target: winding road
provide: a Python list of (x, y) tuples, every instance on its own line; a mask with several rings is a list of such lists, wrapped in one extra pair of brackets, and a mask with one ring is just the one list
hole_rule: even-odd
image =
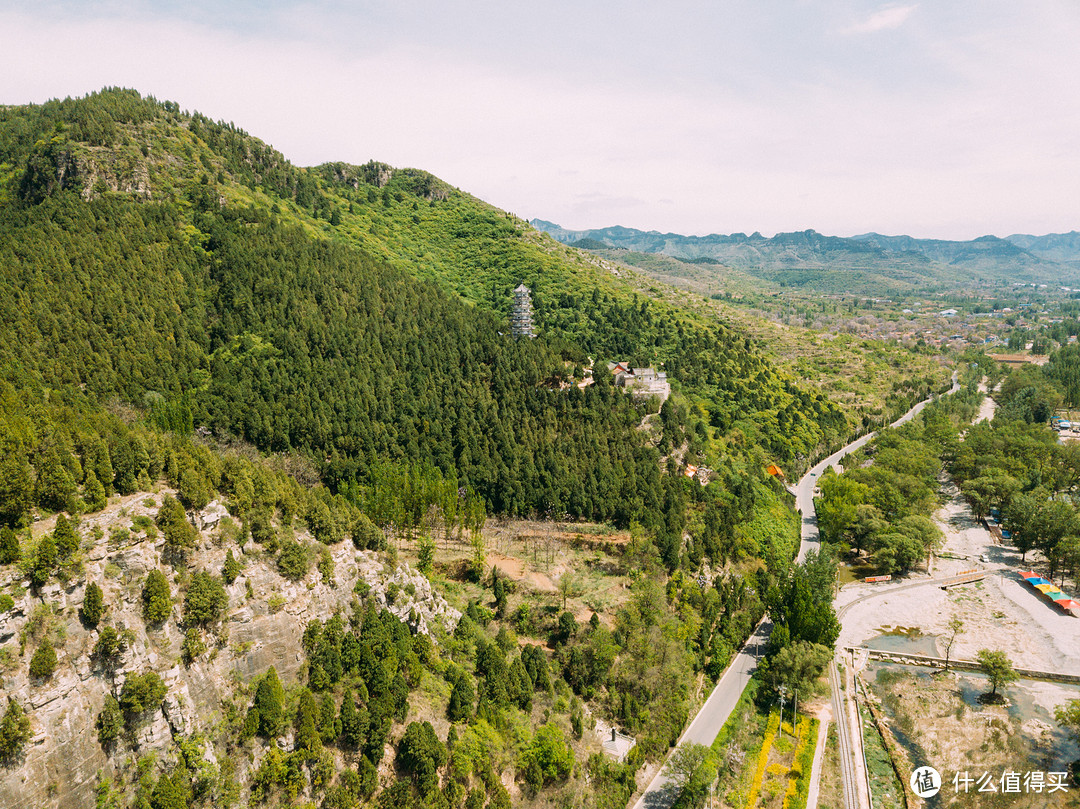
[[(678, 744), (689, 741), (710, 746), (733, 710), (755, 669), (758, 658), (765, 648), (773, 624), (766, 618), (756, 628), (729, 666), (698, 713), (681, 736)], [(829, 677), (832, 688), (834, 717), (843, 717), (845, 722), (837, 721), (841, 743), (841, 768), (843, 776), (846, 809), (866, 809), (870, 806), (861, 753), (861, 737), (858, 744), (858, 758), (849, 737), (852, 733), (845, 701), (840, 702), (839, 673), (834, 659), (830, 665)], [(800, 549), (797, 558), (801, 563), (810, 549), (818, 549), (820, 545), (813, 495), (819, 476), (829, 467), (838, 466), (842, 458), (871, 441), (876, 433), (867, 433), (816, 464), (803, 476), (792, 490), (796, 498), (796, 506), (802, 516)], [(677, 796), (677, 788), (666, 776), (666, 764), (655, 775), (632, 809), (669, 809)], [(917, 404), (889, 426), (897, 427), (915, 417), (934, 397)], [(959, 390), (957, 375), (954, 371), (950, 394)]]

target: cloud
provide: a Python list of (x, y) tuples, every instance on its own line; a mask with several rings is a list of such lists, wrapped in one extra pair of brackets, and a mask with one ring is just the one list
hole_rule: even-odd
[[(745, 41), (745, 51), (718, 50), (727, 62), (746, 53), (743, 75), (734, 76), (705, 59), (671, 65), (657, 56), (683, 51), (657, 40), (653, 81), (643, 81), (620, 51), (603, 55), (604, 71), (561, 51), (533, 63), (493, 50), (413, 37), (413, 27), (382, 19), (392, 0), (364, 0), (382, 10), (291, 35), (268, 19), (257, 29), (142, 15), (42, 15), (0, 0), (0, 29), (7, 34), (0, 56), (0, 105), (77, 95), (108, 85), (127, 86), (240, 125), (303, 166), (338, 160), (420, 167), (501, 208), (573, 227), (626, 226), (687, 233), (816, 230), (833, 233), (902, 232), (950, 239), (995, 233), (1067, 231), (1077, 226), (1076, 186), (1080, 185), (1080, 108), (1068, 104), (1079, 69), (1080, 8), (1071, 0), (1035, 0), (1019, 9), (1013, 0), (975, 0), (982, 12), (933, 4), (885, 5), (873, 0), (858, 17), (822, 15), (820, 3), (806, 4), (804, 24), (794, 25), (785, 13), (730, 24)], [(844, 26), (860, 20), (862, 32), (907, 22), (903, 37), (837, 37)], [(505, 46), (541, 47), (525, 26)], [(703, 30), (702, 19), (684, 14), (685, 31)], [(739, 0), (748, 15), (768, 4)], [(285, 15), (296, 3), (277, 0), (273, 7)], [(651, 31), (644, 21), (629, 33)], [(121, 5), (145, 0), (102, 0)]]
[(843, 29), (842, 33), (849, 34), (865, 34), (898, 28), (903, 25), (914, 11), (918, 8), (917, 4), (903, 6), (893, 5), (884, 6), (865, 20)]

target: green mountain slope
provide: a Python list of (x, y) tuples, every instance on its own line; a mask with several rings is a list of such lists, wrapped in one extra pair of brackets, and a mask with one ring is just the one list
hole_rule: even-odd
[(826, 236), (812, 230), (780, 234), (767, 238), (759, 233), (695, 236), (613, 227), (576, 231), (542, 220), (533, 220), (533, 225), (565, 244), (587, 239), (614, 248), (643, 253), (657, 253), (684, 260), (710, 259), (722, 266), (702, 268), (723, 279), (732, 271), (747, 273), (769, 283), (827, 293), (849, 293), (877, 295), (915, 291), (925, 292), (975, 283), (1050, 282), (1065, 276), (1076, 277), (1075, 268), (1050, 261), (1046, 255), (1026, 250), (1017, 239), (1001, 239), (990, 236), (963, 242), (883, 236), (872, 233), (849, 238)]
[[(567, 366), (611, 359), (663, 364), (720, 440), (735, 427), (779, 461), (799, 463), (846, 431), (844, 419), (828, 401), (778, 374), (741, 333), (636, 293), (614, 276), (514, 219), (420, 171), (334, 164), (304, 171), (242, 131), (125, 91), (107, 91), (85, 99), (3, 110), (0, 117), (5, 225), (4, 364), (9, 379), (28, 372), (41, 384), (71, 383), (140, 404), (148, 393), (190, 396), (196, 423), (245, 438), (268, 450), (303, 448), (327, 458), (329, 479), (347, 479), (365, 454), (431, 462), (479, 488), (497, 511), (559, 508), (603, 518), (612, 508), (569, 507), (570, 490), (593, 488), (595, 446), (611, 443), (605, 463), (630, 463), (619, 446), (641, 446), (616, 426), (630, 421), (626, 402), (600, 403), (601, 391), (559, 395), (553, 389)], [(504, 337), (511, 288), (521, 281), (532, 287), (540, 340), (522, 346)], [(575, 434), (582, 413), (560, 415), (565, 408), (608, 411), (587, 441)], [(542, 430), (523, 415), (538, 409), (561, 426)], [(558, 497), (543, 495), (540, 479), (566, 481)], [(575, 473), (559, 459), (576, 452), (589, 472)], [(535, 479), (526, 496), (509, 491), (522, 476)]]
[[(797, 467), (849, 428), (832, 403), (777, 371), (744, 333), (625, 276), (424, 173), (375, 164), (302, 169), (240, 130), (119, 89), (84, 98), (0, 110), (0, 574), (7, 635), (0, 665), (9, 689), (0, 790), (5, 805), (35, 806), (50, 802), (182, 806), (246, 804), (508, 806), (512, 800), (624, 806), (634, 791), (636, 770), (677, 741), (697, 694), (721, 673), (765, 612), (765, 600), (788, 604), (799, 521), (781, 484), (763, 471), (769, 459)], [(663, 362), (677, 388), (659, 412), (613, 389), (603, 361)], [(597, 756), (583, 723), (592, 715), (619, 725), (639, 740), (629, 764)], [(523, 280), (535, 289), (538, 339), (516, 341), (507, 334), (508, 291)], [(428, 637), (418, 627), (447, 613), (432, 591), (443, 591), (465, 615)], [(705, 459), (716, 469), (707, 487), (680, 475), (683, 463)], [(557, 518), (542, 524), (485, 522), (485, 512)], [(597, 383), (574, 385), (591, 354)], [(579, 522), (579, 517), (625, 525), (627, 532)], [(87, 619), (92, 583), (104, 599)]]

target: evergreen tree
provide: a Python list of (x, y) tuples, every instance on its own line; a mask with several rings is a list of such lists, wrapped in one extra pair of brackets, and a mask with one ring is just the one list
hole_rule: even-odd
[(284, 691), (279, 679), (275, 668), (271, 666), (258, 685), (252, 707), (258, 714), (259, 721), (258, 734), (266, 738), (273, 738), (279, 735), (283, 727), (284, 718), (283, 713)]
[(58, 514), (53, 535), (59, 561), (66, 561), (78, 548), (78, 537), (73, 527), (64, 514)]
[(412, 722), (408, 726), (398, 746), (397, 763), (405, 772), (411, 774), (421, 794), (426, 795), (438, 786), (438, 770), (447, 760), (446, 748), (438, 738), (430, 722)]
[(346, 687), (343, 698), (339, 716), (342, 740), (346, 747), (353, 750), (359, 749), (368, 732), (366, 712), (358, 711), (351, 688)]
[(32, 658), (29, 667), (29, 672), (32, 677), (43, 678), (48, 678), (53, 674), (57, 666), (57, 656), (54, 648), (50, 642), (45, 640), (38, 648)]
[(96, 628), (104, 612), (103, 592), (100, 586), (91, 581), (86, 587), (83, 603), (79, 611), (80, 618), (87, 627)]
[(447, 715), (451, 722), (468, 721), (472, 716), (476, 699), (476, 693), (467, 675), (463, 671), (455, 681), (452, 688), (447, 711)]
[(123, 633), (119, 632), (112, 626), (105, 626), (101, 630), (91, 654), (91, 659), (108, 670), (112, 670), (119, 666), (122, 655), (128, 646), (130, 629)]
[(30, 580), (33, 587), (38, 588), (45, 584), (56, 568), (57, 554), (55, 542), (51, 534), (45, 534), (39, 542), (35, 552), (34, 561), (30, 573)]
[(99, 742), (103, 748), (108, 749), (118, 737), (123, 727), (123, 715), (118, 702), (110, 693), (105, 699), (103, 706), (96, 719), (96, 724)]
[(60, 511), (69, 509), (73, 503), (76, 487), (71, 475), (63, 464), (60, 451), (56, 447), (52, 447), (44, 453), (38, 467), (37, 500), (41, 507), (49, 511)]
[(183, 506), (173, 497), (166, 495), (156, 517), (156, 523), (162, 530), (165, 537), (167, 549), (174, 553), (183, 553), (194, 546), (197, 538), (197, 533), (188, 520)]
[(21, 557), (21, 551), (17, 534), (10, 526), (0, 526), (0, 564), (11, 564), (19, 561)]
[(295, 718), (295, 733), (294, 750), (307, 752), (309, 760), (317, 754), (322, 747), (317, 725), (318, 724), (319, 708), (311, 691), (305, 688), (301, 693)]
[(8, 763), (18, 758), (27, 742), (31, 738), (30, 720), (20, 704), (13, 698), (9, 696), (8, 705), (3, 717), (0, 721), (0, 762)]
[(127, 675), (119, 697), (119, 704), (125, 716), (130, 719), (156, 707), (159, 707), (167, 692), (167, 687), (156, 672), (151, 671), (141, 674), (131, 674)]
[(172, 610), (171, 591), (166, 577), (160, 570), (154, 569), (148, 575), (142, 591), (142, 611), (144, 619), (148, 625), (153, 626), (161, 625), (170, 617)]
[(341, 734), (340, 724), (337, 720), (337, 710), (331, 693), (327, 692), (322, 694), (319, 703), (319, 710), (318, 727), (321, 740), (327, 744), (332, 744)]
[(226, 584), (232, 585), (242, 570), (240, 563), (235, 558), (231, 549), (228, 549), (222, 570), (222, 576)]
[(197, 571), (192, 577), (184, 601), (184, 621), (187, 626), (202, 626), (219, 621), (228, 605), (228, 598), (221, 580), (205, 571)]
[(186, 791), (179, 781), (179, 773), (174, 773), (172, 777), (167, 774), (163, 773), (158, 780), (150, 799), (150, 809), (187, 809), (188, 805)]
[(21, 447), (16, 441), (0, 442), (0, 526), (17, 527), (23, 524), (33, 501), (34, 484), (33, 479), (33, 471)]
[(90, 471), (87, 476), (84, 486), (83, 498), (87, 506), (87, 511), (91, 513), (101, 511), (107, 504), (107, 495), (104, 487), (94, 472)]

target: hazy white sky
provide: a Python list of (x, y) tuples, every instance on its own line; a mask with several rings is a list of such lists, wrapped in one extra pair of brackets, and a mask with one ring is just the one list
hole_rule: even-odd
[(573, 228), (615, 225), (695, 234), (813, 229), (842, 236), (871, 231), (948, 238), (1080, 230), (1080, 5), (1073, 0), (942, 0), (882, 4), (857, 0), (790, 0), (567, 2), (356, 0), (185, 2), (0, 0), (0, 103), (39, 102), (120, 84), (235, 123), (278, 148), (297, 165), (375, 160), (427, 169), (458, 187), (526, 218), (539, 217)]

